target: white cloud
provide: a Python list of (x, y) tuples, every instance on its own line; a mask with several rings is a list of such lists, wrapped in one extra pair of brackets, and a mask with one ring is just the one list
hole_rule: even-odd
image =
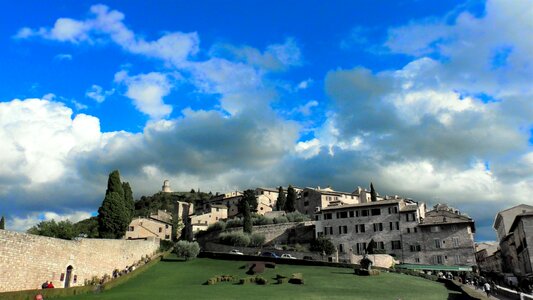
[(69, 220), (74, 223), (91, 217), (91, 213), (82, 211), (75, 211), (75, 212), (63, 214), (60, 214), (53, 212), (34, 213), (27, 215), (24, 217), (15, 217), (11, 219), (7, 219), (6, 229), (10, 230), (19, 231), (25, 231), (43, 221), (55, 220), (56, 222)]
[(154, 72), (139, 75), (129, 76), (126, 71), (121, 71), (115, 74), (115, 82), (125, 84), (127, 88), (125, 95), (133, 100), (135, 108), (154, 119), (160, 119), (168, 116), (172, 111), (172, 106), (164, 103), (163, 98), (169, 94), (172, 88), (172, 84), (169, 79), (165, 74)]
[(63, 54), (59, 54), (54, 57), (54, 59), (61, 61), (69, 61), (73, 59), (73, 56), (70, 54), (69, 54), (61, 53)]
[(313, 80), (312, 79), (309, 79), (302, 81), (297, 85), (297, 89), (300, 90), (304, 90), (308, 88), (313, 82)]
[(309, 158), (313, 157), (319, 154), (320, 150), (320, 141), (316, 138), (306, 141), (301, 141), (296, 144), (295, 148), (296, 154), (306, 159)]
[(102, 103), (108, 97), (114, 94), (115, 90), (113, 89), (106, 91), (100, 86), (98, 85), (92, 85), (91, 88), (90, 88), (86, 91), (85, 96), (94, 100), (99, 103)]
[(77, 20), (69, 18), (58, 18), (52, 28), (42, 27), (38, 29), (33, 29), (26, 27), (20, 29), (15, 36), (15, 38), (22, 39), (36, 37), (63, 42), (70, 42), (76, 44), (85, 42), (90, 43), (104, 42), (110, 40), (117, 44), (127, 51), (133, 53), (161, 59), (175, 66), (180, 66), (186, 61), (188, 57), (197, 53), (199, 49), (199, 39), (197, 33), (170, 32), (165, 34), (158, 39), (153, 41), (148, 41), (135, 35), (123, 22), (125, 16), (120, 12), (115, 10), (111, 10), (105, 5), (98, 4), (90, 7), (90, 17), (83, 20)]
[(316, 100), (312, 100), (303, 105), (298, 107), (297, 110), (297, 111), (301, 113), (302, 115), (307, 116), (311, 115), (312, 111), (313, 108), (318, 106), (318, 102)]

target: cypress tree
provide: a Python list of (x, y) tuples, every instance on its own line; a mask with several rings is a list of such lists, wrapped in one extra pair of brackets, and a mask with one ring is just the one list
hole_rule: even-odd
[(5, 219), (3, 215), (0, 220), (0, 229), (4, 230), (5, 228)]
[(376, 202), (377, 200), (377, 196), (376, 189), (375, 191), (372, 181), (371, 183), (371, 202)]
[(128, 210), (129, 216), (129, 221), (130, 219), (130, 222), (134, 215), (135, 207), (132, 190), (129, 183), (127, 182), (123, 182), (122, 185), (124, 192), (124, 201), (127, 212)]
[(292, 186), (293, 185), (289, 185), (287, 193), (287, 198), (285, 203), (284, 210), (287, 212), (293, 212), (296, 210), (295, 205), (296, 199), (297, 197), (296, 192)]
[(113, 192), (114, 192), (118, 193), (120, 198), (124, 199), (124, 190), (120, 179), (120, 175), (118, 170), (114, 170), (109, 174), (107, 187), (106, 194), (107, 195)]
[(243, 208), (244, 209), (243, 214), (243, 232), (251, 234), (252, 232), (253, 226), (251, 216), (250, 207), (247, 203)]
[(276, 206), (276, 210), (280, 211), (284, 209), (286, 201), (286, 197), (282, 186), (280, 186), (278, 191), (279, 193), (277, 199)]
[(120, 238), (124, 235), (129, 224), (128, 218), (129, 214), (125, 213), (126, 211), (123, 200), (119, 194), (115, 192), (112, 192), (106, 195), (101, 206), (98, 211), (98, 219), (99, 233), (101, 238)]

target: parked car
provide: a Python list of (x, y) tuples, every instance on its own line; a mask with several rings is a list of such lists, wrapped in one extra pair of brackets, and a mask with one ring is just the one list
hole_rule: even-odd
[(272, 252), (263, 252), (261, 255), (261, 256), (266, 257), (278, 258), (280, 257), (276, 254)]
[(304, 256), (303, 259), (306, 260), (314, 260), (313, 257), (309, 256)]
[(282, 253), (281, 258), (290, 259), (298, 259), (290, 254), (283, 254)]
[(241, 251), (234, 249), (229, 252), (230, 254), (239, 255), (244, 255)]

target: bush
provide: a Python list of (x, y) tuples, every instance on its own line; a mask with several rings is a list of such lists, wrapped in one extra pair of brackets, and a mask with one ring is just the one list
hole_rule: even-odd
[(175, 244), (171, 241), (165, 240), (160, 240), (160, 243), (159, 252), (164, 252), (170, 250), (174, 245)]
[(276, 217), (273, 219), (273, 223), (276, 224), (288, 223), (290, 221), (284, 216), (279, 216), (281, 217)]
[(304, 283), (303, 276), (301, 273), (294, 273), (288, 281), (289, 283), (296, 284), (302, 284)]
[(226, 229), (229, 228), (239, 227), (243, 225), (243, 220), (240, 218), (233, 218), (235, 219), (231, 219), (226, 222)]
[(286, 218), (287, 218), (289, 222), (299, 222), (308, 221), (310, 220), (309, 216), (308, 216), (297, 211), (293, 212), (291, 212), (286, 214)]
[(261, 285), (265, 285), (267, 284), (267, 280), (264, 278), (259, 276), (258, 275), (255, 279), (256, 284)]
[(200, 248), (197, 242), (179, 241), (178, 241), (175, 246), (174, 252), (175, 252), (178, 257), (182, 257), (186, 260), (197, 257), (200, 251)]
[(307, 247), (302, 245), (298, 243), (294, 245), (294, 251), (303, 252), (308, 252), (308, 251)]
[(220, 231), (224, 231), (226, 228), (226, 223), (223, 221), (217, 221), (217, 222), (212, 224), (208, 226), (207, 231), (208, 232)]
[(264, 245), (266, 240), (265, 236), (262, 234), (257, 233), (253, 233), (250, 237), (250, 244), (248, 245), (255, 247), (259, 247)]
[(220, 234), (219, 235), (219, 239), (220, 243), (227, 245), (236, 246), (248, 246), (250, 243), (250, 237), (248, 234), (241, 232), (224, 232)]
[(335, 247), (331, 241), (328, 238), (320, 237), (319, 238), (312, 241), (310, 246), (310, 250), (314, 252), (318, 252), (320, 253), (324, 252), (326, 255), (330, 255), (334, 253), (335, 251)]
[(271, 218), (266, 217), (262, 215), (259, 215), (252, 218), (253, 225), (269, 225), (274, 223), (273, 219)]

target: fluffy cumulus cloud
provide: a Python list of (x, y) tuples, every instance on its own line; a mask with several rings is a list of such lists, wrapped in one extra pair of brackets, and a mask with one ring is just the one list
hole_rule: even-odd
[(170, 79), (164, 74), (156, 72), (131, 76), (125, 71), (121, 71), (115, 74), (115, 82), (123, 84), (126, 86), (126, 90), (125, 95), (133, 100), (135, 107), (140, 111), (154, 119), (160, 119), (169, 115), (172, 111), (172, 106), (165, 104), (163, 98), (170, 93), (172, 86)]

